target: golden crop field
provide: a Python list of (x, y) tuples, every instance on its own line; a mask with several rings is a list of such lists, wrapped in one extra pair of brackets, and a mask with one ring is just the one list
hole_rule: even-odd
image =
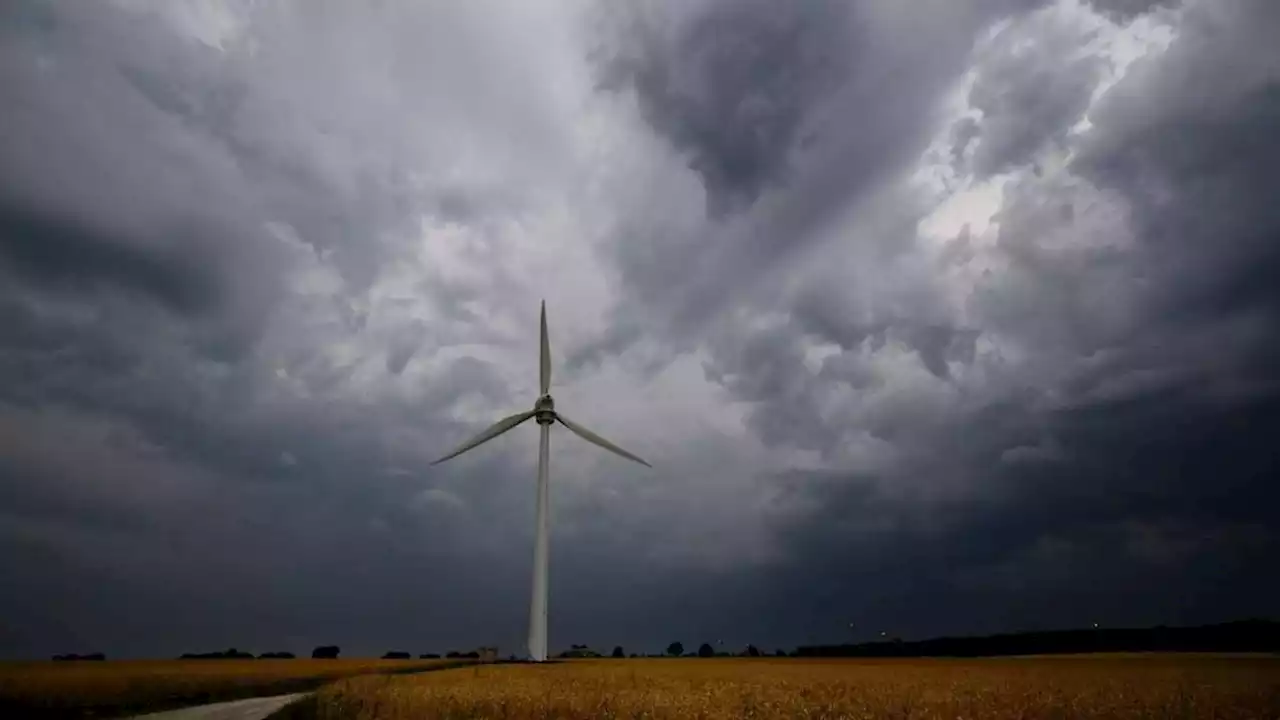
[(287, 720), (530, 719), (644, 718), (651, 719), (803, 718), (807, 719), (878, 718), (955, 720), (973, 718), (1172, 718), (1266, 720), (1280, 718), (1280, 657), (1236, 657), (1156, 655), (935, 660), (677, 659), (588, 660), (542, 665), (481, 666), (408, 677), (366, 677), (340, 681), (274, 716)]
[(294, 659), (288, 660), (261, 659), (245, 660), (218, 659), (212, 660), (115, 661), (97, 662), (0, 662), (0, 719), (110, 717), (180, 706), (311, 689), (329, 680), (369, 673), (390, 673), (459, 665), (457, 660)]

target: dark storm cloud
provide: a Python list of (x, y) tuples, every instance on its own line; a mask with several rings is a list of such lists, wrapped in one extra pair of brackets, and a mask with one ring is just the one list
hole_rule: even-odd
[[(470, 525), (495, 525), (509, 491), (523, 490), (526, 484), (508, 485), (510, 454), (489, 455), (485, 484), (454, 487), (458, 505), (438, 505), (425, 489), (438, 488), (440, 477), (425, 485), (417, 472), (404, 477), (388, 471), (418, 464), (409, 452), (386, 443), (405, 424), (427, 437), (457, 433), (416, 406), (322, 416), (306, 408), (257, 418), (233, 383), (201, 402), (157, 395), (174, 386), (172, 378), (155, 378), (149, 397), (120, 398), (103, 386), (87, 402), (128, 412), (152, 444), (140, 461), (136, 449), (109, 441), (120, 422), (111, 416), (84, 430), (75, 415), (37, 423), (20, 411), (6, 429), (5, 465), (0, 474), (7, 515), (3, 526), (14, 550), (5, 556), (6, 572), (31, 578), (32, 598), (67, 574), (107, 589), (97, 601), (20, 629), (24, 640), (9, 652), (39, 652), (53, 642), (103, 643), (121, 654), (172, 653), (183, 647), (242, 645), (291, 647), (298, 652), (329, 637), (356, 652), (374, 652), (409, 640), (438, 651), (488, 638), (513, 647), (519, 628), (491, 627), (494, 618), (520, 618), (519, 599), (495, 591), (493, 583), (522, 586), (525, 568), (516, 555), (479, 547), (478, 554), (464, 549)], [(426, 402), (441, 402), (445, 394), (483, 389), (483, 379), (463, 361)], [(379, 626), (345, 630), (352, 612), (385, 618)], [(151, 618), (146, 628), (116, 627), (113, 618), (125, 612)], [(527, 546), (523, 524), (513, 534), (489, 534), (497, 545)], [(23, 598), (15, 598), (17, 616), (32, 610)], [(71, 370), (49, 358), (47, 372)], [(440, 617), (456, 618), (447, 631), (437, 623)], [(58, 562), (41, 560), (52, 546)], [(195, 378), (187, 378), (185, 388), (198, 389)], [(470, 569), (482, 564), (488, 572), (476, 575)], [(385, 593), (368, 591), (391, 581)], [(156, 578), (162, 578), (166, 589), (157, 593)]]
[[(900, 341), (915, 351), (928, 371), (940, 378), (946, 379), (950, 372), (948, 363), (952, 361), (972, 362), (977, 330), (947, 323), (943, 317), (930, 318), (939, 300), (927, 291), (901, 295), (897, 299), (907, 310), (863, 307), (830, 285), (815, 283), (804, 288), (795, 296), (791, 310), (796, 329), (813, 338), (838, 346), (843, 352), (824, 361), (820, 375), (835, 378), (850, 370), (858, 363), (856, 353), (866, 342), (869, 349), (881, 348), (891, 340)], [(855, 370), (850, 378), (862, 375)]]
[[(1277, 550), (1272, 476), (1277, 458), (1265, 438), (1276, 431), (1280, 416), (1274, 400), (1218, 409), (1167, 391), (1057, 414), (1044, 422), (1015, 407), (994, 408), (969, 417), (972, 427), (938, 452), (927, 462), (910, 463), (900, 477), (805, 482), (821, 510), (788, 529), (792, 557), (809, 559), (771, 577), (772, 588), (813, 587), (813, 596), (839, 598), (830, 608), (808, 607), (813, 600), (781, 591), (772, 602), (798, 613), (813, 612), (833, 629), (842, 617), (910, 636), (943, 633), (954, 627), (987, 630), (1174, 622), (1192, 623), (1271, 613), (1280, 601), (1280, 588), (1265, 571), (1266, 557)], [(960, 474), (972, 487), (969, 493), (925, 503), (902, 503), (889, 485), (905, 481), (908, 472), (923, 485), (947, 486)], [(1053, 437), (1053, 452), (1010, 454), (1011, 447), (1031, 448), (1027, 422)]]
[[(526, 199), (519, 187), (555, 179), (556, 135), (538, 134), (540, 90), (514, 77), (492, 49), (520, 44), (488, 39), (464, 83), (447, 74), (427, 78), (448, 105), (441, 109), (417, 72), (441, 65), (429, 57), (386, 93), (367, 79), (386, 76), (360, 39), (459, 55), (456, 37), (489, 31), (476, 17), (407, 5), (333, 21), (287, 8), (235, 15), (250, 27), (220, 50), (177, 32), (152, 11), (66, 3), (23, 6), (40, 17), (5, 27), (3, 91), (17, 109), (0, 120), (5, 208), (3, 284), (0, 401), (3, 457), (0, 573), (25, 589), (7, 597), (0, 655), (38, 657), (70, 647), (97, 647), (114, 656), (162, 655), (227, 646), (302, 651), (317, 643), (338, 642), (348, 654), (381, 652), (391, 647), (441, 651), (492, 642), (515, 652), (524, 638), (531, 526), (530, 433), (515, 433), (459, 463), (428, 472), (425, 460), (478, 429), (447, 415), (461, 401), (499, 408), (515, 402), (492, 364), (469, 355), (437, 356), (452, 344), (507, 342), (474, 305), (512, 283), (499, 267), (487, 278), (423, 277), (379, 299), (370, 282), (417, 251), (423, 217), (495, 232)], [(678, 527), (689, 513), (664, 506), (666, 491), (630, 520), (670, 555), (656, 560), (603, 525), (571, 544), (555, 539), (556, 619), (591, 642), (615, 642), (619, 625), (639, 626), (655, 607), (676, 616), (700, 573), (679, 571)], [(528, 165), (502, 169), (511, 183), (497, 190), (444, 181), (455, 169), (430, 163), (451, 141), (442, 128), (460, 120), (489, 147), (508, 135), (529, 149)], [(562, 579), (560, 568), (617, 599), (606, 608)], [(438, 304), (431, 322), (413, 316), (418, 293)], [(479, 91), (482, 109), (456, 111), (470, 96)], [(643, 647), (655, 630), (649, 626), (627, 640)], [(408, 295), (404, 322), (386, 320)], [(566, 502), (575, 469), (565, 462)], [(394, 379), (369, 381), (371, 367)], [(482, 117), (509, 123), (486, 129)], [(333, 68), (312, 69), (336, 54)]]
[[(1257, 319), (1275, 317), (1277, 293), (1263, 278), (1277, 267), (1280, 215), (1268, 189), (1280, 151), (1270, 132), (1280, 116), (1280, 96), (1274, 83), (1280, 56), (1265, 38), (1280, 19), (1280, 12), (1270, 3), (1252, 2), (1188, 13), (1185, 34), (1159, 65), (1150, 64), (1137, 71), (1147, 92), (1114, 92), (1098, 109), (1099, 120), (1117, 128), (1113, 134), (1098, 133), (1083, 149), (1080, 171), (1102, 187), (1122, 192), (1134, 208), (1138, 233), (1154, 286), (1151, 292), (1152, 314), (1169, 321), (1200, 326), (1261, 312)], [(1138, 104), (1159, 112), (1134, 113)]]
[(710, 4), (674, 30), (674, 37), (664, 37), (657, 27), (638, 22), (625, 37), (637, 45), (609, 60), (606, 76), (608, 86), (633, 85), (647, 120), (689, 159), (690, 166), (703, 178), (709, 213), (717, 218), (736, 208), (751, 205), (765, 188), (785, 179), (791, 154), (805, 141), (805, 123), (820, 101), (845, 79), (855, 57), (848, 57), (848, 47), (858, 48), (866, 43), (850, 34), (850, 5), (822, 0), (783, 4), (754, 1)]
[(765, 404), (760, 411), (752, 412), (748, 417), (748, 425), (769, 446), (787, 442), (799, 448), (818, 450), (829, 448), (839, 440), (837, 429), (814, 421), (822, 390), (821, 378), (795, 371), (803, 366), (802, 351), (791, 328), (776, 327), (753, 333), (730, 352), (718, 348), (721, 361), (706, 367), (708, 377), (726, 388), (742, 401)]
[[(203, 263), (190, 252), (177, 253), (163, 246), (151, 251), (95, 236), (96, 227), (76, 227), (73, 220), (53, 214), (39, 215), (23, 208), (8, 211), (0, 210), (0, 255), (5, 263), (30, 282), (57, 285), (83, 284), (87, 285), (104, 284), (129, 290), (139, 290), (178, 312), (196, 314), (207, 311), (218, 299), (219, 292)], [(174, 227), (169, 231), (180, 235), (181, 229)]]
[[(533, 430), (525, 427), (444, 467), (426, 463), (485, 424), (494, 408), (519, 408), (533, 355), (494, 359), (518, 345), (505, 298), (523, 291), (565, 291), (580, 322), (613, 307), (601, 337), (574, 336), (556, 392), (594, 394), (574, 415), (657, 465), (645, 474), (556, 435), (551, 633), (554, 647), (580, 642), (658, 652), (669, 642), (781, 645), (846, 638), (849, 621), (905, 635), (1103, 622), (1181, 622), (1268, 613), (1280, 592), (1262, 569), (1275, 550), (1276, 319), (1277, 217), (1267, 173), (1276, 163), (1274, 9), (1268, 2), (1192, 4), (1168, 52), (1140, 62), (1093, 107), (1101, 61), (1075, 51), (1117, 29), (1044, 1), (932, 2), (927, 13), (892, 0), (787, 4), (709, 0), (580, 17), (597, 46), (566, 53), (554, 32), (572, 20), (528, 9), (414, 4), (241, 4), (174, 31), (183, 10), (66, 3), (6, 5), (1, 38), (0, 189), (0, 573), (25, 589), (3, 599), (0, 655), (102, 650), (120, 656), (227, 647), (295, 650), (337, 641), (348, 654), (463, 649), (490, 641), (518, 653), (525, 630), (532, 523)], [(934, 200), (905, 181), (932, 153), (952, 175), (1008, 173), (994, 225), (935, 241), (920, 230)], [(524, 229), (530, 244), (594, 244), (604, 268), (496, 241)], [(565, 88), (605, 81), (592, 104)], [(993, 43), (974, 43), (1000, 19), (1011, 20)], [(957, 124), (957, 100), (983, 116)], [(1052, 165), (1061, 148), (1075, 152), (1065, 172)], [(1087, 108), (1092, 128), (1070, 132)]]
[(420, 324), (416, 324), (402, 331), (393, 341), (393, 345), (387, 356), (386, 365), (388, 372), (398, 375), (402, 372), (417, 351), (426, 331)]
[[(0, 270), (25, 280), (26, 292), (101, 300), (104, 293), (122, 293), (162, 306), (194, 321), (209, 353), (242, 353), (259, 331), (263, 308), (271, 305), (275, 291), (267, 278), (280, 260), (254, 223), (253, 201), (242, 192), (234, 160), (210, 137), (188, 131), (179, 119), (137, 93), (118, 70), (111, 38), (125, 32), (112, 11), (69, 5), (48, 6), (22, 5), (41, 22), (5, 24), (0, 77), (7, 97), (0, 165)], [(176, 48), (152, 41), (158, 55), (174, 54)], [(120, 43), (138, 55), (148, 43)], [(161, 31), (147, 37), (167, 37)]]
[[(506, 400), (484, 362), (456, 359), (423, 396), (376, 413), (324, 406), (351, 369), (316, 361), (313, 326), (300, 343), (287, 326), (262, 336), (274, 311), (295, 312), (278, 277), (286, 268), (285, 250), (264, 229), (264, 220), (289, 223), (296, 237), (333, 261), (356, 291), (369, 284), (381, 241), (403, 229), (408, 210), (392, 179), (361, 177), (350, 193), (336, 186), (313, 156), (272, 143), (272, 108), (229, 55), (176, 34), (156, 17), (99, 6), (32, 3), (7, 7), (0, 72), (6, 109), (0, 124), (0, 272), (4, 273), (0, 398), (5, 416), (0, 491), (5, 499), (3, 569), (25, 592), (8, 595), (5, 617), (26, 619), (5, 630), (3, 654), (41, 656), (63, 647), (100, 646), (113, 655), (163, 654), (234, 644), (307, 650), (303, 644), (337, 640), (356, 652), (376, 652), (411, 635), (436, 651), (489, 638), (513, 648), (518, 630), (485, 628), (502, 610), (476, 613), (445, 633), (433, 618), (509, 601), (491, 583), (522, 584), (485, 560), (493, 574), (472, 575), (463, 521), (423, 497), (417, 447), (468, 431), (429, 411), (461, 395)], [(314, 395), (309, 402), (268, 401), (274, 365), (262, 354), (291, 348), (287, 370)], [(388, 370), (403, 372), (421, 336), (411, 324), (387, 356)], [(420, 616), (425, 626), (389, 619), (381, 629), (343, 630), (351, 612), (373, 617)], [(488, 201), (453, 193), (439, 199), (442, 215), (457, 218)], [(359, 590), (404, 574), (403, 567), (423, 568), (384, 595)], [(460, 488), (461, 501), (502, 497), (490, 488)], [(389, 442), (405, 424), (420, 433), (411, 444)], [(505, 463), (489, 461), (493, 476), (506, 476)], [(473, 519), (505, 509), (497, 499)], [(447, 578), (455, 592), (439, 593), (439, 578)], [(360, 322), (344, 297), (338, 305)]]
[(1124, 21), (1159, 9), (1176, 7), (1182, 4), (1177, 0), (1087, 0), (1088, 4), (1104, 15), (1117, 20)]
[[(708, 201), (708, 224), (689, 213), (688, 189), (684, 184), (662, 190), (671, 212), (637, 211), (619, 229), (615, 252), (626, 288), (640, 302), (623, 304), (612, 319), (610, 333), (570, 361), (583, 366), (607, 353), (625, 349), (646, 335), (668, 338), (671, 355), (685, 351), (715, 315), (742, 295), (770, 285), (770, 274), (810, 248), (837, 216), (871, 200), (925, 149), (942, 94), (962, 71), (976, 34), (992, 20), (1029, 11), (1044, 3), (1022, 0), (940, 4), (925, 14), (895, 3), (873, 0), (854, 4), (727, 2), (662, 6), (648, 15), (621, 12), (603, 27), (625, 39), (596, 53), (596, 62), (608, 88), (633, 92), (648, 124), (688, 160)], [(914, 208), (904, 207), (885, 222), (901, 224), (893, 231), (908, 232), (915, 222)], [(887, 249), (899, 239), (888, 231), (882, 241)], [(747, 62), (724, 54), (746, 52)]]
[(1064, 20), (1051, 9), (1029, 14), (1000, 31), (979, 56), (974, 69), (978, 76), (967, 98), (971, 107), (981, 112), (981, 120), (974, 126), (969, 118), (957, 122), (956, 151), (962, 153), (972, 140), (973, 172), (983, 178), (1026, 162), (1049, 141), (1061, 143), (1069, 127), (1083, 116), (1103, 69), (1103, 61), (1083, 49), (1091, 34), (1078, 21)]
[(814, 587), (810, 601), (780, 593), (775, 603), (824, 618), (829, 628), (849, 614), (902, 634), (938, 633), (957, 626), (983, 628), (1203, 622), (1276, 612), (1280, 587), (1265, 567), (1278, 548), (1275, 477), (1280, 459), (1272, 442), (1280, 417), (1275, 368), (1279, 292), (1258, 278), (1274, 275), (1280, 223), (1267, 195), (1280, 144), (1261, 128), (1275, 125), (1274, 85), (1280, 60), (1260, 28), (1276, 26), (1272, 4), (1206, 4), (1191, 8), (1169, 52), (1141, 63), (1102, 100), (1065, 181), (1027, 177), (1006, 188), (997, 248), (1010, 266), (986, 282), (977, 298), (983, 333), (1019, 339), (1024, 359), (1005, 390), (939, 424), (919, 423), (892, 439), (910, 460), (878, 475), (806, 482), (818, 511), (785, 526), (792, 558), (812, 558), (772, 577), (771, 587)]
[(992, 18), (1037, 6), (1035, 0), (1000, 0), (957, 4), (922, 14), (877, 1), (844, 3), (815, 0), (783, 4), (746, 0), (708, 2), (660, 8), (649, 13), (620, 11), (609, 28), (623, 39), (600, 53), (605, 87), (632, 87), (647, 121), (681, 153), (702, 179), (711, 217), (750, 207), (766, 189), (788, 182), (794, 158), (806, 148), (844, 166), (843, 177), (825, 176), (844, 197), (826, 202), (844, 202), (916, 144), (939, 87), (957, 68), (947, 66), (970, 48), (971, 34)]

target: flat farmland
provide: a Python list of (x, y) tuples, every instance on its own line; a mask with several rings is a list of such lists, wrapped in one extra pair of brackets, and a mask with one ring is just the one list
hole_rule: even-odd
[(287, 693), (313, 689), (331, 680), (365, 674), (400, 673), (459, 666), (458, 660), (295, 659), (269, 659), (235, 660), (202, 660), (31, 662), (0, 662), (0, 718), (28, 720), (116, 717), (177, 707), (266, 695)]
[(972, 659), (794, 659), (790, 658), (578, 660), (548, 664), (479, 666), (409, 677), (360, 677), (337, 682), (272, 717), (290, 720), (407, 720), (411, 718), (477, 719), (482, 718), (584, 720), (588, 718), (704, 719), (751, 718), (884, 718), (953, 720), (972, 718), (1237, 718), (1254, 720), (1280, 718), (1280, 656), (1136, 655)]

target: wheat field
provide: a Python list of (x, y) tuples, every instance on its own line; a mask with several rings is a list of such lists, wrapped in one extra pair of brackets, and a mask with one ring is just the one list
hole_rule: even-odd
[(392, 673), (459, 665), (457, 660), (294, 659), (284, 660), (255, 659), (247, 660), (220, 659), (214, 660), (180, 660), (81, 662), (0, 662), (0, 719), (108, 717), (232, 699), (309, 690), (331, 680), (368, 673)]
[(671, 659), (587, 660), (549, 664), (481, 666), (406, 677), (364, 677), (339, 681), (276, 715), (281, 720), (533, 719), (641, 718), (652, 719), (803, 718), (807, 719), (882, 718), (955, 720), (973, 718), (1171, 718), (1272, 720), (1280, 717), (1280, 657), (1133, 655), (944, 660)]

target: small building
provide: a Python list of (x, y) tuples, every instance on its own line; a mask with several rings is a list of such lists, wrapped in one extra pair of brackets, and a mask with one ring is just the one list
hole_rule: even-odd
[(498, 655), (498, 647), (486, 646), (478, 648), (477, 653), (479, 662), (484, 663), (491, 663), (496, 662)]

